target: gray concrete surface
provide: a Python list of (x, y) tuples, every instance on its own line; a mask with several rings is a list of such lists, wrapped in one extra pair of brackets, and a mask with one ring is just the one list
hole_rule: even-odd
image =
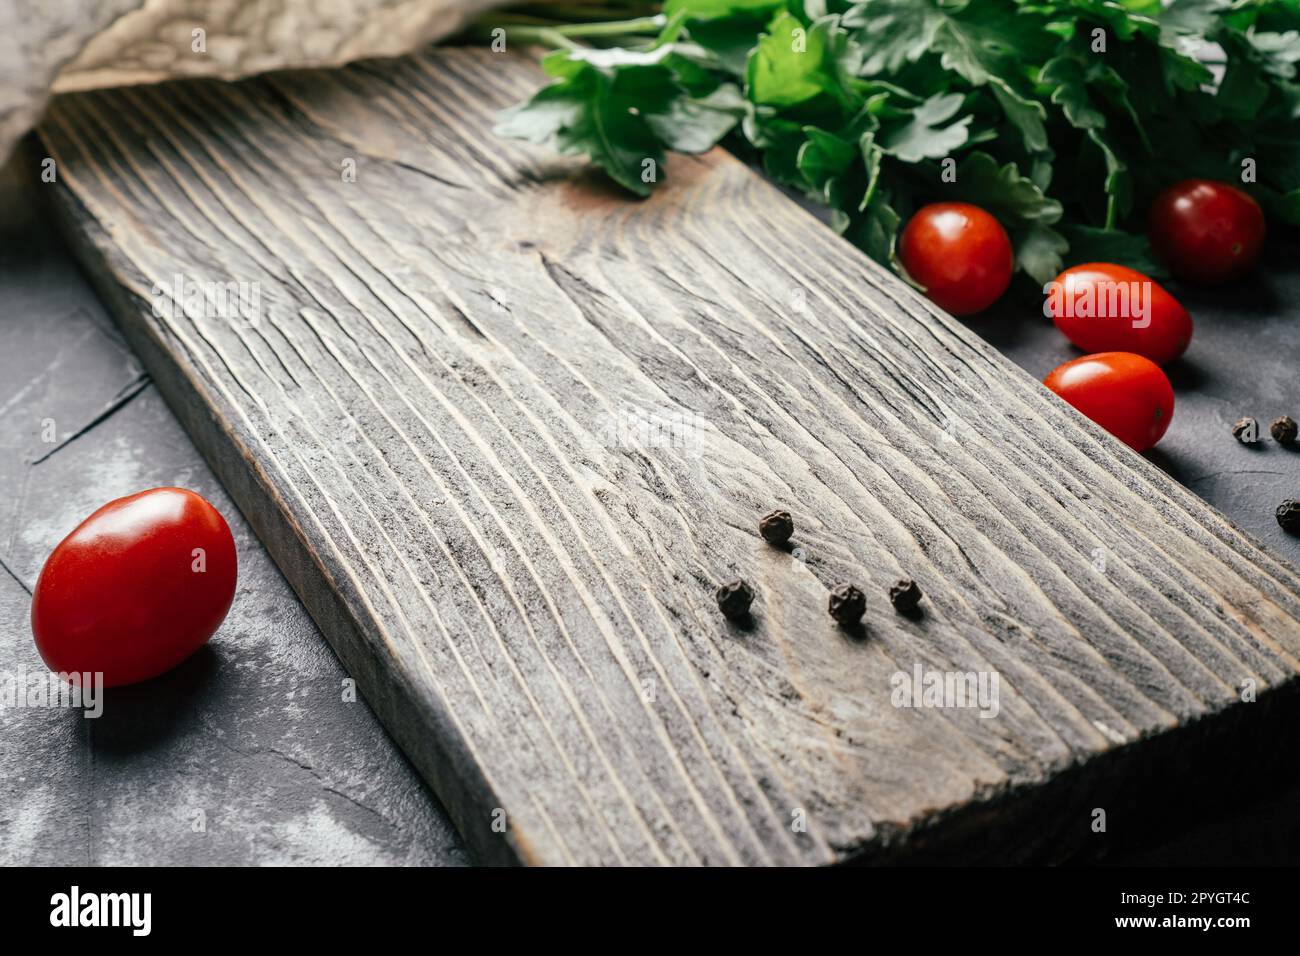
[(225, 515), (237, 540), (239, 588), (230, 616), (206, 649), (175, 671), (149, 684), (109, 691), (103, 717), (85, 720), (79, 710), (0, 707), (0, 864), (465, 864), (469, 858), (445, 814), (362, 701), (344, 701), (345, 673), (304, 610), (122, 342), (100, 304), (9, 171), (0, 190), (0, 582), (0, 674), (44, 669), (29, 628), (30, 591), (49, 552), (82, 518), (108, 500), (149, 487), (174, 484), (198, 490)]
[[(230, 522), (239, 549), (240, 584), (232, 614), (205, 651), (157, 682), (111, 692), (105, 717), (93, 722), (67, 710), (0, 709), (0, 864), (463, 864), (471, 861), (445, 815), (363, 703), (343, 702), (345, 672), (124, 345), (98, 301), (24, 192), (13, 163), (0, 179), (0, 673), (43, 668), (28, 627), (30, 591), (48, 552), (79, 520), (109, 499), (167, 483), (193, 488), (213, 501)], [(1267, 442), (1253, 450), (1233, 442), (1228, 427), (1243, 413), (1266, 421), (1285, 411), (1300, 419), (1300, 334), (1293, 305), (1300, 290), (1295, 246), (1274, 245), (1268, 270), (1246, 285), (1210, 293), (1176, 288), (1198, 322), (1192, 350), (1172, 371), (1178, 394), (1172, 429), (1151, 459), (1201, 494), (1278, 555), (1300, 565), (1300, 540), (1282, 534), (1271, 514), (1278, 500), (1300, 494), (1300, 455)], [(1294, 862), (1300, 858), (1300, 831), (1294, 811), (1300, 788), (1254, 793), (1243, 786), (1243, 805), (1112, 862)], [(1079, 353), (1062, 340), (1024, 290), (995, 313), (973, 321), (973, 327), (1037, 377)]]

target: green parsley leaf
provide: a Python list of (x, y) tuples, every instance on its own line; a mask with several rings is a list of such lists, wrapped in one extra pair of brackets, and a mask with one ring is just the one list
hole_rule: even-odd
[(937, 94), (926, 100), (912, 112), (907, 121), (884, 130), (876, 140), (883, 151), (906, 163), (915, 163), (928, 158), (943, 158), (959, 148), (968, 140), (971, 115), (953, 119), (962, 106), (965, 98), (961, 93)]
[[(663, 21), (638, 16), (621, 23), (530, 28), (540, 41), (564, 47), (543, 60), (553, 83), (502, 117), (501, 132), (588, 157), (628, 190), (644, 196), (663, 175), (645, 176), (647, 162), (659, 170), (668, 151), (699, 152), (728, 137), (734, 149), (760, 162), (768, 176), (825, 204), (832, 224), (879, 262), (892, 265), (900, 224), (925, 203), (954, 199), (980, 204), (1000, 220), (1013, 240), (1018, 267), (1036, 281), (1048, 281), (1067, 263), (1110, 260), (1160, 276), (1143, 236), (1143, 213), (1159, 189), (1184, 176), (1241, 179), (1275, 220), (1300, 225), (1300, 0), (665, 0)], [(544, 19), (544, 8), (533, 7), (529, 20)]]

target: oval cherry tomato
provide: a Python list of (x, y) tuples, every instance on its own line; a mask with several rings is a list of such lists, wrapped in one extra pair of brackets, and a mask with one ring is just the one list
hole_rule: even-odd
[(1229, 184), (1206, 179), (1188, 179), (1166, 188), (1155, 200), (1149, 213), (1148, 236), (1153, 250), (1175, 276), (1193, 282), (1213, 284), (1239, 277), (1252, 268), (1260, 254), (1266, 230), (1264, 215), (1257, 202), (1243, 191)]
[(1173, 414), (1174, 396), (1169, 380), (1155, 363), (1139, 355), (1123, 352), (1106, 352), (1082, 357), (1058, 366), (1043, 380), (1046, 386), (1083, 414), (1140, 453), (1155, 445), (1165, 433)]
[(44, 565), (33, 596), (32, 625), (37, 647), (52, 672), (102, 672), (105, 687), (143, 681), (169, 670), (194, 653), (217, 630), (232, 604), (236, 580), (236, 552), (232, 534), (219, 512), (201, 496), (180, 488), (156, 488), (109, 502), (89, 516), (56, 547)]
[(1191, 338), (1192, 322), (1188, 311), (1161, 286), (1140, 272), (1116, 264), (1090, 263), (1066, 269), (1050, 284), (1045, 305), (1059, 330), (1074, 344), (1087, 352), (1120, 351), (1135, 353), (1163, 365), (1177, 358), (1186, 350)]
[(1003, 294), (1010, 282), (1014, 266), (1012, 246), (1006, 232), (994, 217), (979, 207), (963, 203), (938, 203), (922, 207), (909, 221), (900, 239), (900, 259), (909, 276), (925, 288), (927, 297), (953, 315), (969, 315), (986, 309)]

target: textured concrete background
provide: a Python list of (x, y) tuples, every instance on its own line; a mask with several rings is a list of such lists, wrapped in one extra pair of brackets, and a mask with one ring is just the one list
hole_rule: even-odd
[[(0, 708), (0, 864), (47, 864), (462, 864), (471, 861), (443, 812), (362, 702), (343, 702), (344, 672), (305, 612), (123, 344), (99, 302), (21, 188), (13, 164), (0, 177), (0, 673), (44, 668), (29, 636), (29, 592), (49, 551), (80, 520), (108, 500), (156, 485), (184, 485), (208, 497), (227, 516), (239, 548), (240, 585), (231, 615), (206, 650), (174, 672), (142, 686), (109, 692), (105, 717), (94, 722), (74, 711)], [(1241, 414), (1252, 414), (1264, 424), (1284, 411), (1300, 419), (1300, 328), (1293, 317), (1300, 281), (1294, 246), (1274, 247), (1268, 271), (1247, 285), (1213, 294), (1176, 289), (1197, 319), (1196, 336), (1189, 355), (1171, 370), (1179, 394), (1171, 431), (1152, 458), (1280, 555), (1300, 565), (1300, 540), (1281, 533), (1271, 513), (1279, 500), (1300, 494), (1300, 456), (1266, 440), (1258, 450), (1238, 446), (1227, 430)], [(1300, 859), (1299, 788), (1243, 786), (1240, 805), (1206, 810), (1199, 823), (1159, 835), (1112, 862), (1295, 862)], [(975, 320), (974, 327), (1036, 377), (1077, 353), (1055, 331), (1025, 290), (995, 314)], [(54, 421), (56, 441), (42, 441), (46, 419)]]

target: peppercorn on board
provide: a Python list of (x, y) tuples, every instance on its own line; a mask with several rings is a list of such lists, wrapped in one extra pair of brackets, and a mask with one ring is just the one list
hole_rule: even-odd
[[(537, 69), (516, 56), (446, 48), (420, 57), (222, 85), (203, 81), (59, 97), (40, 134), (58, 169), (57, 204), (68, 233), (148, 369), (378, 713), (485, 860), (534, 863), (827, 863), (848, 859), (1051, 858), (1088, 839), (1093, 813), (1133, 783), (1247, 744), (1295, 713), (1300, 662), (1300, 579), (1188, 491), (1094, 426), (724, 152), (674, 159), (671, 178), (648, 202), (630, 200), (550, 151), (493, 137), (494, 113), (536, 87)], [(903, 706), (901, 691), (950, 674), (975, 674), (977, 706)], [(869, 598), (861, 630), (843, 631), (826, 614), (830, 587), (854, 581)], [(751, 625), (724, 620), (713, 599), (717, 583), (740, 576), (757, 591)], [(778, 506), (794, 513), (793, 550), (774, 548), (756, 534), (759, 517)], [(886, 592), (904, 574), (921, 584), (923, 617), (895, 614)], [(225, 284), (241, 307), (212, 305)], [(1229, 735), (1220, 751), (1193, 749)]]

